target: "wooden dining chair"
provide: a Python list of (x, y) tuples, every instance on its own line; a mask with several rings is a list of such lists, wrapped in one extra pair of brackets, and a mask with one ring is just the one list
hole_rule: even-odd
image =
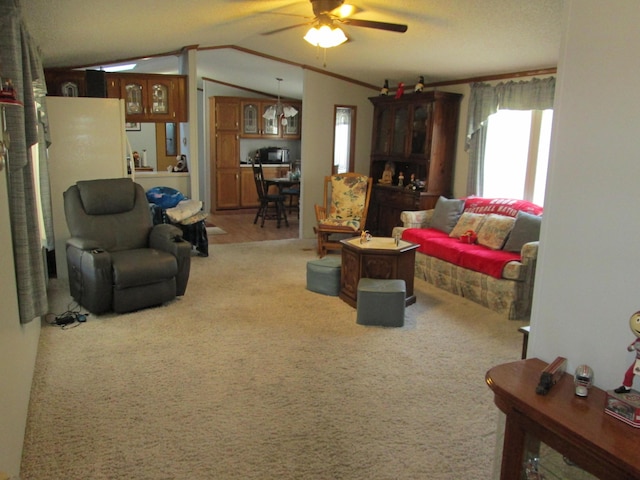
[(287, 228), (289, 225), (284, 204), (285, 196), (279, 193), (275, 194), (270, 194), (265, 183), (262, 165), (259, 161), (258, 163), (252, 162), (253, 174), (257, 192), (260, 204), (253, 223), (256, 224), (259, 217), (261, 219), (260, 227), (264, 227), (265, 220), (270, 219), (276, 219), (278, 229), (281, 225), (283, 219)]
[(342, 248), (338, 240), (333, 239), (331, 235), (342, 234), (359, 235), (364, 231), (371, 193), (372, 185), (372, 178), (358, 173), (345, 173), (324, 177), (324, 187), (323, 206), (315, 205), (317, 224), (314, 228), (317, 235), (317, 249), (319, 257), (324, 257), (328, 250), (338, 250)]

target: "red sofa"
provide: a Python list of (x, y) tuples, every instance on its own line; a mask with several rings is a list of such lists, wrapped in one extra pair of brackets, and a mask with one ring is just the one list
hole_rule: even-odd
[[(506, 315), (509, 319), (527, 319), (530, 313), (541, 219), (543, 208), (527, 201), (499, 198), (468, 197), (463, 199), (440, 199), (434, 210), (405, 212), (401, 216), (404, 226), (394, 231), (394, 235), (401, 235), (403, 239), (420, 245), (416, 255), (416, 277)], [(464, 235), (471, 230), (471, 235)]]

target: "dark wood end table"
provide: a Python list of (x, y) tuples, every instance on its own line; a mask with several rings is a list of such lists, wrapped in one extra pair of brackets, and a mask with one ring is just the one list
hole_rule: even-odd
[(360, 243), (360, 237), (341, 240), (342, 248), (342, 258), (340, 298), (353, 307), (357, 307), (357, 289), (360, 278), (389, 279), (401, 279), (405, 281), (406, 287), (406, 307), (416, 302), (414, 291), (414, 280), (415, 252), (420, 245), (402, 240), (396, 245), (394, 238), (386, 237), (374, 237), (368, 242)]

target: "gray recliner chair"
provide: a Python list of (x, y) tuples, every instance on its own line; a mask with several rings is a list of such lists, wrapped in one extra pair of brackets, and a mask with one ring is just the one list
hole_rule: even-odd
[(153, 225), (151, 214), (144, 189), (129, 178), (118, 178), (86, 181), (79, 181), (64, 192), (64, 205), (66, 220), (71, 236), (66, 245), (66, 252), (71, 296), (83, 307), (96, 314), (111, 311), (122, 313), (162, 304), (184, 294), (189, 277), (191, 256), (191, 244), (183, 240), (181, 229), (169, 224)]

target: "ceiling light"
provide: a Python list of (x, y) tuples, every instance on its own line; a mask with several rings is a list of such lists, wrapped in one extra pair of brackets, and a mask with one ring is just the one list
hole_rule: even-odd
[(291, 106), (282, 104), (280, 98), (280, 84), (283, 79), (281, 78), (275, 78), (278, 82), (278, 92), (277, 103), (268, 107), (264, 113), (262, 118), (273, 120), (280, 118), (283, 126), (288, 124), (287, 117), (293, 117), (298, 114), (298, 110)]
[(341, 6), (333, 10), (332, 13), (336, 15), (341, 18), (349, 17), (355, 13), (356, 13), (356, 9), (353, 5), (347, 4), (342, 4)]
[(312, 27), (303, 38), (312, 45), (323, 48), (330, 48), (338, 46), (347, 41), (347, 38), (343, 31), (338, 27), (333, 28), (328, 25), (323, 25), (319, 27)]

